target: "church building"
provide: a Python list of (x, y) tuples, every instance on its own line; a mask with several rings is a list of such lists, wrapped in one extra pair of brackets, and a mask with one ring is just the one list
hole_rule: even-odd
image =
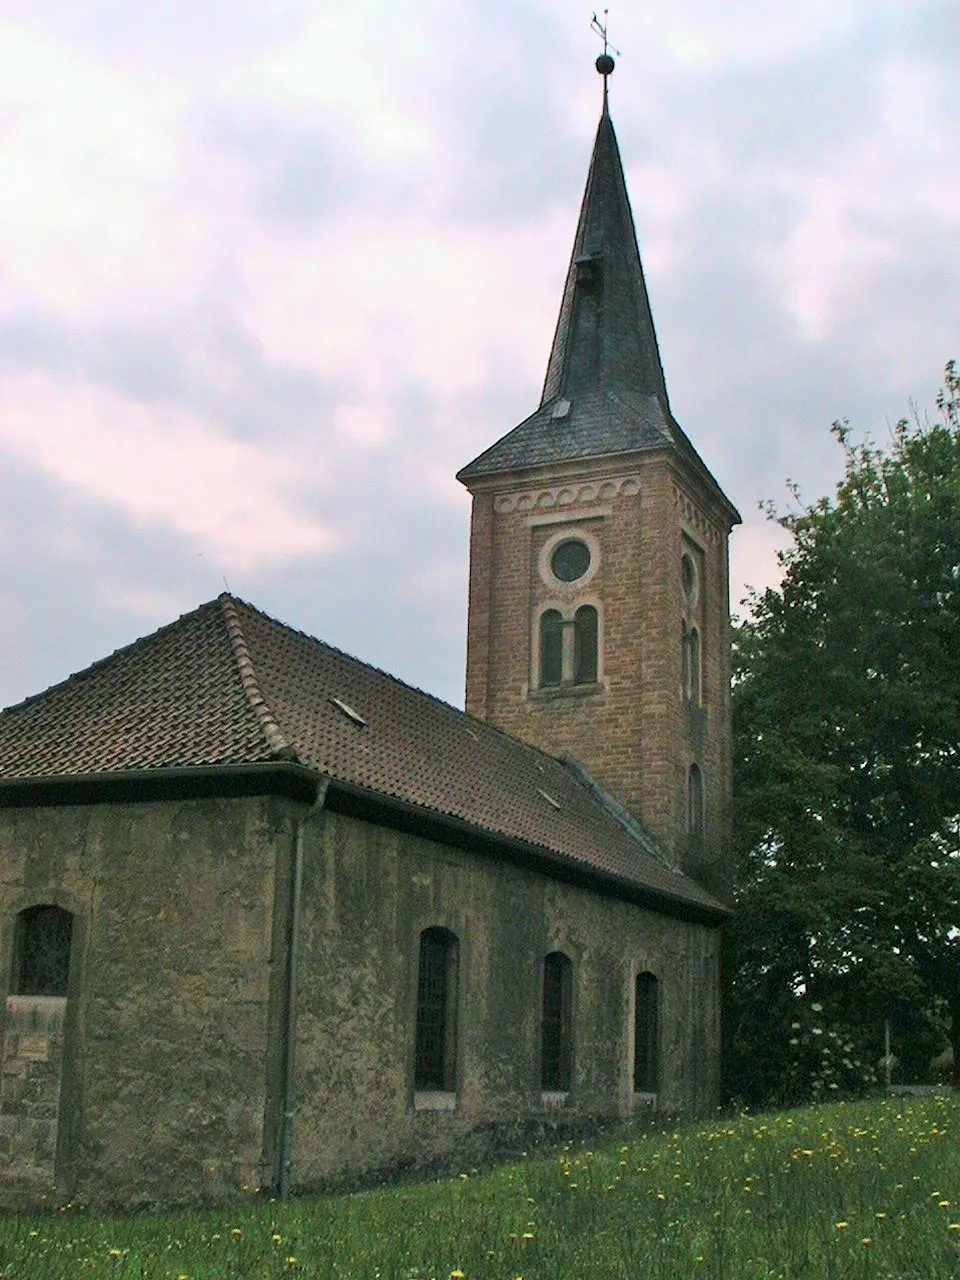
[(606, 87), (613, 60), (602, 57), (603, 106), (539, 407), (458, 474), (473, 497), (465, 713), (224, 594), (0, 716), (0, 1203), (201, 1203), (248, 1189), (276, 1192), (342, 1184), (436, 1164), (534, 1132), (659, 1111), (699, 1113), (717, 1103), (720, 933), (728, 914), (731, 786), (727, 537), (739, 518), (671, 412)]

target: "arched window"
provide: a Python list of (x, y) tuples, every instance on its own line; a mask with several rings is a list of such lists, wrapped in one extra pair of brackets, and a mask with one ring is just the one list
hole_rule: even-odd
[(691, 848), (695, 851), (702, 849), (704, 835), (704, 794), (702, 773), (698, 765), (694, 763), (690, 766), (688, 778), (688, 828)]
[(574, 622), (575, 633), (574, 654), (574, 679), (577, 684), (595, 683), (597, 679), (598, 663), (598, 620), (597, 609), (586, 604), (576, 611)]
[(572, 1067), (572, 965), (570, 959), (561, 952), (553, 952), (545, 956), (543, 970), (543, 989), (541, 1039), (541, 1089), (546, 1092), (565, 1092), (570, 1090)]
[(559, 610), (551, 609), (543, 613), (540, 620), (540, 687), (559, 686), (562, 680), (563, 666), (563, 621)]
[(16, 924), (14, 947), (14, 967), (12, 994), (25, 995), (66, 996), (68, 992), (70, 957), (73, 928), (73, 916), (63, 908), (46, 904), (27, 908), (19, 913)]
[(701, 678), (700, 636), (697, 627), (692, 627), (689, 632), (688, 641), (689, 650), (688, 675), (689, 700), (696, 706), (700, 706)]
[(652, 973), (642, 972), (636, 976), (634, 999), (634, 1090), (638, 1092), (657, 1092), (659, 1077), (659, 1033), (658, 980)]
[(444, 928), (430, 928), (422, 932), (420, 940), (417, 1005), (414, 1084), (416, 1090), (454, 1092), (456, 1087), (456, 1046), (458, 941), (454, 934)]

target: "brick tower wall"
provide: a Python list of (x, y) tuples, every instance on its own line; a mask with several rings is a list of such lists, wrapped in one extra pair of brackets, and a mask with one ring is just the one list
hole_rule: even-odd
[[(472, 524), (466, 710), (554, 755), (571, 754), (655, 835), (674, 861), (713, 881), (726, 865), (729, 846), (730, 775), (727, 526), (710, 507), (694, 476), (682, 476), (674, 456), (647, 459), (640, 468), (533, 485), (514, 483), (475, 492)], [(538, 616), (546, 606), (569, 611), (583, 603), (595, 605), (601, 617), (598, 684), (538, 690)], [(695, 619), (701, 634), (702, 694), (699, 707), (684, 699), (681, 624), (687, 606), (679, 577), (682, 551), (691, 552), (701, 569)], [(545, 570), (551, 547), (566, 534), (582, 537), (592, 548), (592, 568), (581, 584), (560, 585)], [(695, 761), (704, 777), (706, 840), (698, 851), (688, 836), (687, 775)]]

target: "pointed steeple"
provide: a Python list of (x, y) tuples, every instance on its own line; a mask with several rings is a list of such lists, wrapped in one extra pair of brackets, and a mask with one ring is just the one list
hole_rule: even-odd
[(493, 475), (570, 462), (672, 447), (692, 465), (738, 524), (740, 519), (671, 412), (618, 144), (609, 110), (607, 83), (614, 64), (606, 50), (596, 62), (604, 81), (603, 103), (540, 404), (536, 411), (460, 471), (457, 478), (469, 487)]
[(604, 102), (594, 146), (540, 407), (561, 397), (573, 401), (602, 388), (658, 398), (665, 413), (669, 414), (668, 398), (617, 140), (610, 115), (604, 74)]

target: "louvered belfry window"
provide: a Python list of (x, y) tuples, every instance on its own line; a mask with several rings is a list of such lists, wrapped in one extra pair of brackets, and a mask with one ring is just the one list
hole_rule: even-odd
[(12, 995), (67, 996), (68, 989), (73, 920), (71, 913), (57, 906), (45, 904), (25, 909), (17, 917), (15, 940), (15, 968)]
[(570, 1090), (572, 1059), (572, 965), (568, 957), (560, 952), (552, 952), (545, 957), (543, 972), (542, 1042), (541, 1055), (541, 1089), (546, 1092), (565, 1092)]
[(449, 930), (431, 927), (421, 934), (419, 959), (414, 1086), (416, 1090), (453, 1092), (455, 1088), (456, 1044), (457, 938)]

